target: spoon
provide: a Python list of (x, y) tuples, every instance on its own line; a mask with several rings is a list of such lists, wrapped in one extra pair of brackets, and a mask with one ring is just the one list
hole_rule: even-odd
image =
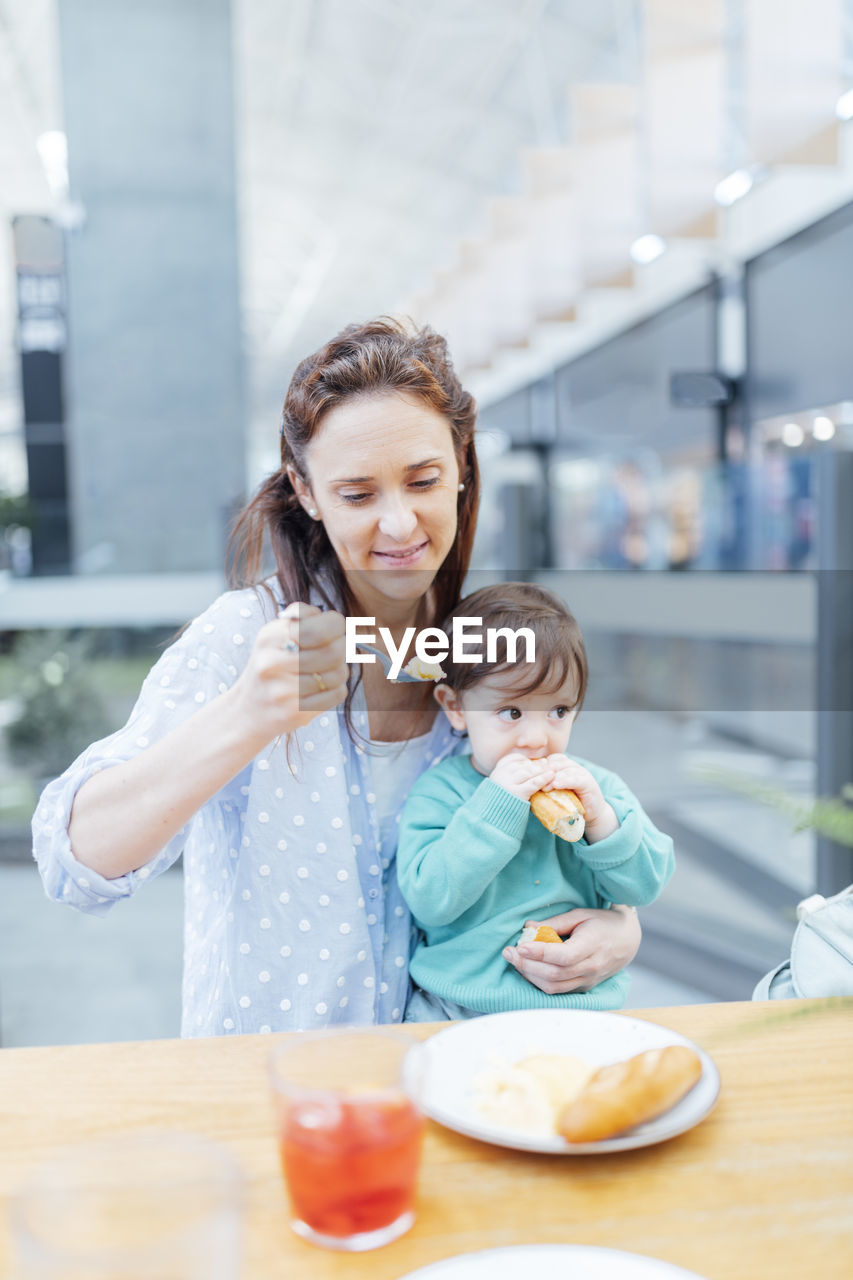
[(378, 656), (384, 668), (386, 674), (386, 678), (395, 683), (405, 683), (410, 682), (422, 685), (426, 682), (402, 669), (395, 678), (391, 678), (389, 674), (392, 663), (390, 657), (378, 648), (362, 642), (358, 642), (357, 650), (365, 650)]

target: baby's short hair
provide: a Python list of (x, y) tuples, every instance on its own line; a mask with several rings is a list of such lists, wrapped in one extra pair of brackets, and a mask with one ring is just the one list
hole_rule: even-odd
[[(505, 582), (479, 589), (463, 599), (445, 620), (443, 628), (451, 639), (451, 652), (441, 660), (446, 674), (444, 682), (458, 694), (463, 694), (490, 676), (513, 669), (518, 678), (511, 691), (520, 697), (538, 689), (558, 691), (573, 674), (576, 682), (575, 710), (579, 711), (583, 703), (588, 683), (588, 663), (580, 627), (565, 603), (555, 594), (535, 584), (522, 582)], [(506, 628), (517, 632), (522, 626), (531, 629), (535, 638), (535, 660), (528, 664), (523, 657), (510, 662), (507, 637), (496, 636), (496, 660), (490, 663), (485, 660), (485, 640), (482, 647), (484, 660), (476, 663), (456, 663), (452, 656), (452, 624), (458, 618), (481, 618), (483, 630)], [(525, 651), (522, 639), (518, 652), (523, 655)], [(468, 636), (466, 646), (470, 649), (473, 636)]]

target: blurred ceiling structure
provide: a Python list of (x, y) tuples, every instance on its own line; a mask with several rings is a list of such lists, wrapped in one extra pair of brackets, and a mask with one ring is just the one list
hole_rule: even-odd
[[(626, 317), (653, 277), (682, 287), (691, 272), (701, 281), (719, 261), (721, 228), (733, 195), (783, 167), (815, 172), (838, 168), (843, 126), (836, 105), (853, 81), (851, 0), (548, 0), (233, 0), (243, 324), (250, 393), (249, 417), (258, 470), (269, 464), (270, 429), (295, 362), (351, 320), (390, 311), (429, 321), (448, 335), (457, 363), (483, 401), (571, 351), (600, 317)], [(0, 0), (0, 210), (7, 224), (16, 213), (58, 213), (72, 229), (77, 223), (72, 153), (68, 186), (45, 139), (63, 131), (55, 0)], [(0, 444), (19, 428), (13, 263), (8, 238), (0, 257)]]

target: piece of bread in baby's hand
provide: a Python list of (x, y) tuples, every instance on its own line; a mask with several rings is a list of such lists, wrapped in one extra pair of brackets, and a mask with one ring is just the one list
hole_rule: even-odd
[(601, 1068), (595, 1072), (577, 1098), (563, 1109), (557, 1120), (557, 1132), (571, 1143), (593, 1142), (614, 1136), (656, 1117), (671, 1108), (695, 1086), (702, 1074), (702, 1063), (695, 1051), (685, 1046), (671, 1045), (658, 1049), (648, 1050), (629, 1059)]
[(560, 943), (564, 940), (553, 928), (547, 925), (538, 925), (526, 925), (523, 929), (519, 939), (519, 943), (532, 941), (550, 943)]
[(543, 791), (539, 790), (532, 795), (529, 802), (534, 815), (550, 832), (567, 841), (574, 842), (580, 839), (584, 832), (584, 808), (578, 796), (571, 790), (557, 790)]

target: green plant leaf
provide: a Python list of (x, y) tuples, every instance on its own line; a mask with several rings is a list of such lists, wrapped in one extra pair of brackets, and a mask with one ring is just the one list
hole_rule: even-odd
[(812, 829), (841, 845), (853, 847), (853, 783), (844, 785), (839, 798), (820, 798), (810, 805), (799, 800), (783, 789), (719, 767), (705, 766), (694, 768), (693, 773), (699, 779), (745, 796), (791, 816), (794, 832)]

